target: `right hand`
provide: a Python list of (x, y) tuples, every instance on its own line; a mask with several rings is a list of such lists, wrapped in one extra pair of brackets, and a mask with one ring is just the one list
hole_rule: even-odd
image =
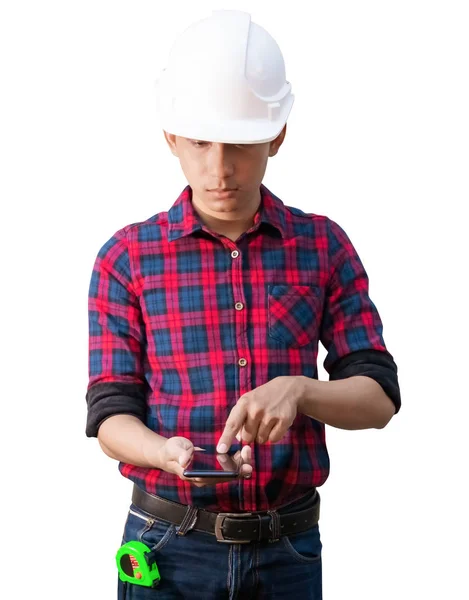
[[(183, 475), (184, 470), (192, 458), (194, 451), (194, 444), (188, 439), (180, 436), (176, 436), (166, 440), (160, 449), (160, 468), (167, 472), (176, 474), (181, 480), (190, 482), (197, 487), (203, 487), (207, 485), (213, 485), (234, 480), (230, 478), (188, 478)], [(233, 457), (235, 461), (241, 456), (243, 460), (239, 475), (240, 478), (248, 478), (252, 475), (251, 456), (251, 450), (249, 446), (243, 446), (241, 453), (239, 450)]]

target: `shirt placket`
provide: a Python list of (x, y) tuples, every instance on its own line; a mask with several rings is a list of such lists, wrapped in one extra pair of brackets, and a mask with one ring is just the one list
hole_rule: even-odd
[[(234, 301), (233, 312), (234, 310), (235, 334), (235, 359), (237, 364), (239, 396), (234, 400), (236, 401), (244, 394), (248, 392), (252, 389), (252, 371), (251, 367), (252, 363), (252, 355), (249, 347), (248, 338), (248, 309), (246, 305), (246, 299), (243, 286), (242, 252), (240, 247), (233, 243), (227, 240), (229, 249), (231, 253), (232, 267), (231, 271), (232, 277), (232, 289)], [(239, 498), (240, 506), (240, 510), (253, 510), (255, 494), (255, 466), (253, 461), (253, 475), (249, 480), (243, 479), (239, 479), (240, 493)], [(246, 253), (248, 244), (244, 244)]]

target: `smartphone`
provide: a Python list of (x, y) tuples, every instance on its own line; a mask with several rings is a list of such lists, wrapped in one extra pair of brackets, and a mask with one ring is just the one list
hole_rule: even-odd
[(242, 464), (242, 457), (235, 459), (232, 454), (214, 454), (207, 452), (194, 452), (192, 460), (182, 474), (188, 478), (197, 478), (201, 477), (206, 478), (235, 478), (239, 477), (239, 471)]

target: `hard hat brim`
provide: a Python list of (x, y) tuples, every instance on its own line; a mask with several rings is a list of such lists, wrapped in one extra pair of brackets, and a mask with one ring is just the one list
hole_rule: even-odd
[(185, 120), (178, 116), (172, 119), (167, 113), (161, 120), (161, 125), (164, 130), (173, 135), (203, 141), (233, 144), (258, 144), (272, 141), (280, 134), (287, 120), (293, 104), (294, 97), (292, 94), (282, 112), (275, 121), (260, 119), (217, 121), (213, 119), (209, 122), (193, 118)]

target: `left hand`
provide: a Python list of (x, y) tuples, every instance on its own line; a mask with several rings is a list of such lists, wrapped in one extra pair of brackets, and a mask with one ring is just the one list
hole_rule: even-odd
[[(240, 450), (239, 450), (231, 457), (224, 454), (220, 454), (217, 459), (223, 470), (231, 470), (236, 469), (237, 465), (240, 465), (238, 478), (245, 479), (249, 479), (252, 475), (251, 453), (251, 449), (249, 446), (245, 446)], [(233, 478), (223, 478), (222, 476), (218, 478), (206, 478), (202, 477), (198, 478), (188, 478), (183, 476), (182, 478), (197, 487), (201, 487), (212, 486), (220, 483), (233, 482)]]
[(240, 397), (230, 413), (216, 450), (221, 453), (228, 451), (235, 437), (249, 443), (255, 441), (260, 444), (266, 443), (268, 441), (275, 443), (281, 440), (293, 422), (298, 412), (298, 406), (303, 390), (301, 378), (293, 376), (279, 376)]

